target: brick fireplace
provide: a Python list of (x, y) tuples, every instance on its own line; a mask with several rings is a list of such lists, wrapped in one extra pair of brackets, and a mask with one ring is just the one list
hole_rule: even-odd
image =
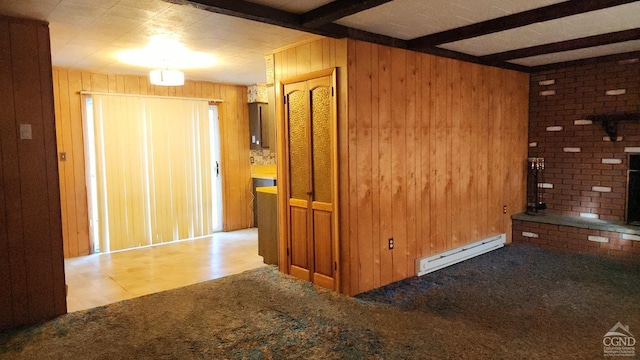
[[(530, 101), (529, 157), (545, 157), (546, 168), (545, 175), (547, 208), (553, 213), (624, 222), (627, 187), (628, 154), (640, 152), (640, 121), (624, 121), (618, 124), (618, 138), (613, 142), (600, 125), (584, 119), (591, 115), (617, 113), (640, 112), (640, 62), (627, 60), (572, 67), (535, 73), (531, 76)], [(547, 83), (552, 81), (552, 85), (541, 85)], [(620, 95), (606, 95), (607, 92)]]
[[(631, 155), (640, 153), (640, 117), (617, 122), (615, 129), (617, 133), (613, 140), (593, 116), (640, 113), (640, 63), (637, 57), (618, 61), (609, 61), (537, 72), (530, 76), (530, 88), (529, 156), (545, 158), (544, 195), (548, 214), (574, 219), (567, 224), (547, 224), (540, 226), (538, 221), (514, 220), (514, 241), (523, 241), (549, 247), (599, 255), (632, 258), (640, 258), (639, 236), (640, 227), (623, 226), (627, 216), (628, 174)], [(570, 250), (569, 243), (579, 244)], [(573, 222), (581, 225), (577, 228), (571, 226)], [(621, 227), (611, 229), (611, 225)], [(609, 134), (612, 126), (609, 122)]]

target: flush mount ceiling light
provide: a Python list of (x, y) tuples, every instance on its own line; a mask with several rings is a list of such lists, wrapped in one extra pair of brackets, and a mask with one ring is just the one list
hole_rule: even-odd
[(214, 66), (217, 62), (216, 58), (210, 54), (194, 51), (187, 48), (173, 36), (165, 35), (158, 35), (151, 38), (150, 42), (145, 48), (132, 50), (126, 50), (118, 53), (118, 58), (125, 63), (136, 66), (155, 69), (149, 73), (151, 83), (155, 85), (168, 86), (179, 86), (184, 84), (184, 73), (178, 69), (201, 68)]
[(150, 71), (149, 76), (150, 82), (152, 85), (167, 86), (180, 86), (184, 85), (184, 74), (181, 70), (162, 69)]

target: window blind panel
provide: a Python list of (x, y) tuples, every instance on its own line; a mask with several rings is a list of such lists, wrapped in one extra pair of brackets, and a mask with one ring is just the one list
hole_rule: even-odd
[(211, 133), (207, 101), (176, 99), (135, 97), (93, 94), (95, 152), (98, 200), (99, 233), (101, 249), (110, 251), (208, 235), (212, 233), (212, 178), (214, 169), (211, 163)]

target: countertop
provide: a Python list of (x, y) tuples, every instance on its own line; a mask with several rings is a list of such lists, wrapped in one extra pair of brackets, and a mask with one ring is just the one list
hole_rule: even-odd
[(251, 165), (251, 177), (255, 179), (277, 180), (277, 172), (276, 165)]
[(259, 192), (271, 194), (277, 194), (277, 186), (268, 186), (266, 187), (256, 187), (256, 192)]

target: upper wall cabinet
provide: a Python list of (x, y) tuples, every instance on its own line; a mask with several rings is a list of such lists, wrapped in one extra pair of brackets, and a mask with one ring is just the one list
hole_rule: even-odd
[(250, 135), (250, 148), (253, 150), (258, 150), (268, 148), (270, 147), (269, 135), (270, 127), (269, 105), (265, 103), (248, 103), (249, 109)]

